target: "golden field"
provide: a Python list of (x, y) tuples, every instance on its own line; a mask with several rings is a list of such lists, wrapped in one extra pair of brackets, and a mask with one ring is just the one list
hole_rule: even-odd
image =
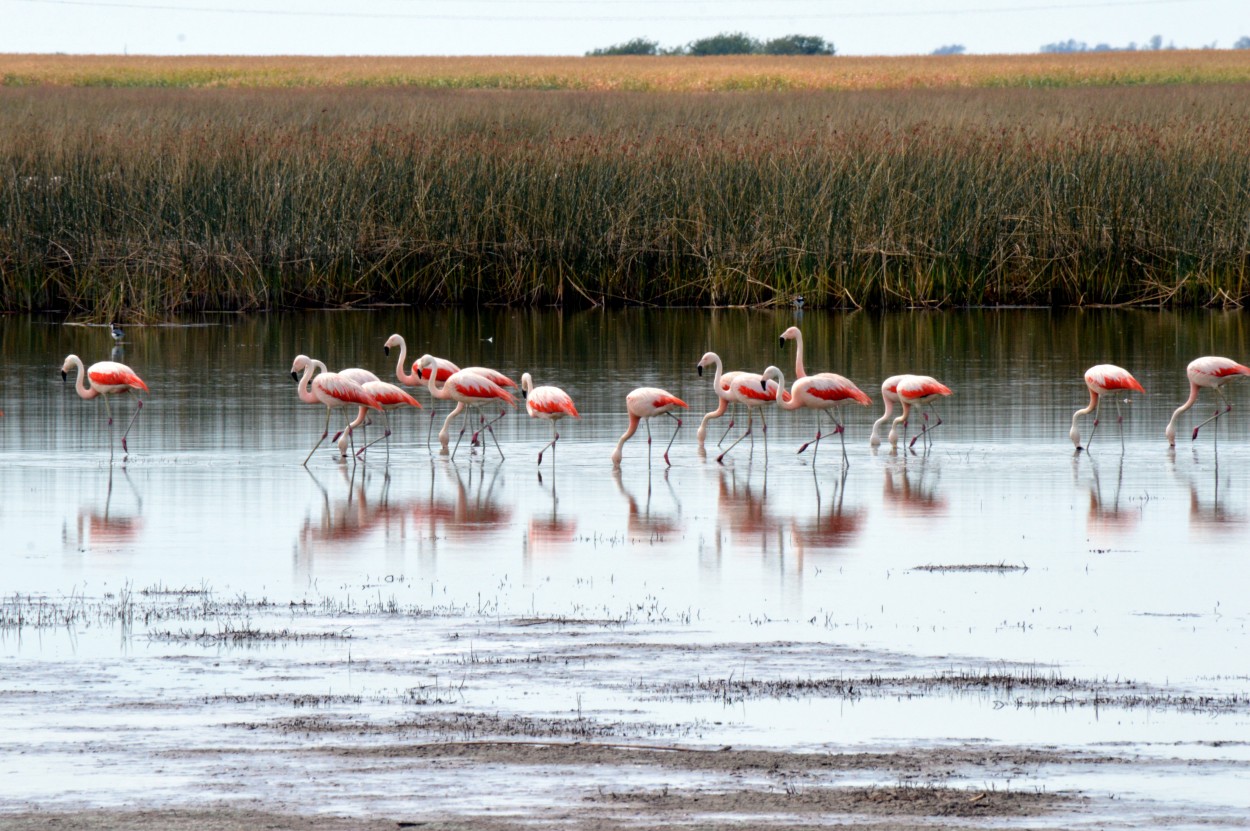
[(138, 57), (118, 56), (0, 55), (0, 86), (177, 87), (192, 88), (390, 86), (450, 89), (553, 89), (615, 91), (860, 90), (1010, 87), (1043, 87), (1250, 82), (1250, 50), (1177, 50), (998, 56), (837, 57), (488, 57)]

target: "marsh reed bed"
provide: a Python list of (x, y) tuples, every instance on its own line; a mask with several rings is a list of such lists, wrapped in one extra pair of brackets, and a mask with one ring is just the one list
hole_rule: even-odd
[(809, 304), (854, 307), (978, 304), (1240, 304), (1250, 296), (1250, 84), (1051, 89), (947, 89), (764, 93), (433, 90), (344, 86), (324, 89), (90, 89), (43, 86), (0, 90), (0, 307), (11, 310), (56, 309), (102, 316), (365, 303), (768, 304), (803, 295)]

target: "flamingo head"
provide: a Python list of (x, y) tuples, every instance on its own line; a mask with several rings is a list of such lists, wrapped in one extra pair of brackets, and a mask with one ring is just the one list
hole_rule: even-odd
[(785, 388), (784, 377), (782, 370), (775, 366), (768, 366), (761, 375), (761, 389), (766, 392), (769, 390), (769, 381), (775, 382), (776, 386), (775, 392), (778, 398), (783, 394)]
[(308, 356), (300, 354), (294, 360), (291, 370), (291, 376), (293, 380), (298, 381), (301, 374), (312, 362)]
[(386, 341), (384, 345), (384, 355), (389, 356), (390, 350), (393, 347), (401, 347), (403, 344), (403, 340), (401, 336), (397, 334), (392, 334)]
[(419, 380), (424, 379), (424, 370), (429, 369), (432, 373), (434, 370), (434, 357), (428, 354), (424, 354), (417, 359), (413, 365), (413, 370)]
[(707, 352), (701, 358), (696, 367), (697, 372), (700, 377), (702, 377), (704, 368), (712, 366), (716, 364), (718, 360), (717, 354), (713, 352)]
[(785, 347), (785, 341), (798, 338), (802, 335), (797, 327), (791, 326), (780, 335), (779, 344), (781, 347)]
[(527, 372), (522, 374), (520, 381), (521, 390), (523, 399), (527, 399), (529, 393), (533, 388), (533, 383), (531, 374)]
[(72, 355), (67, 356), (62, 366), (61, 373), (63, 382), (67, 380), (69, 371), (75, 366), (76, 356), (71, 354)]

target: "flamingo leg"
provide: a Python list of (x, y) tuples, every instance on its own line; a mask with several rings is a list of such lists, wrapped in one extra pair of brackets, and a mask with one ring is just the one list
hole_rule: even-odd
[(824, 410), (828, 415), (835, 426), (835, 431), (839, 436), (841, 442), (843, 461), (843, 469), (849, 468), (849, 460), (846, 451), (844, 432), (844, 427), (831, 410)]
[(765, 413), (764, 409), (761, 409), (761, 413), (762, 429), (764, 441), (764, 446), (765, 464), (767, 464), (768, 453), (767, 438), (767, 427)]
[(1086, 442), (1085, 449), (1088, 451), (1096, 432), (1100, 422), (1099, 414), (1102, 401), (1102, 396), (1100, 395), (1096, 404), (1095, 407), (1093, 427), (1091, 431), (1090, 439)]
[(391, 430), (389, 426), (389, 418), (383, 410), (383, 416), (385, 428), (384, 435), (364, 444), (360, 450), (355, 452), (358, 457), (365, 452), (368, 448), (377, 443), (384, 440), (386, 441), (387, 456), (386, 460), (389, 465), (389, 437), (391, 434)]
[[(492, 426), (493, 422), (498, 420), (498, 417), (485, 425), (485, 429), (495, 442), (498, 451), (502, 460), (505, 459), (501, 446), (493, 430)], [(485, 456), (485, 443), (483, 439), (482, 444), (484, 452), (482, 456)]]
[(804, 453), (808, 446), (815, 445), (815, 449), (813, 453), (813, 463), (814, 465), (818, 451), (819, 443), (822, 437), (820, 426), (820, 421), (819, 412), (816, 412), (817, 426), (817, 431), (814, 439), (802, 445), (797, 452), (799, 454)]
[(313, 454), (317, 450), (328, 435), (328, 430), (330, 422), (331, 411), (329, 407), (326, 407), (327, 413), (325, 427), (322, 435), (316, 445), (310, 451), (303, 464), (306, 467)]
[(1123, 424), (1123, 416), (1120, 403), (1118, 396), (1115, 400), (1115, 404), (1117, 412), (1117, 422), (1120, 427), (1120, 433), (1122, 448), (1122, 453), (1125, 449), (1125, 442)]
[(553, 469), (555, 462), (555, 454), (556, 442), (558, 441), (559, 437), (556, 427), (556, 421), (552, 420), (551, 423), (553, 430), (553, 439), (540, 450), (537, 461), (538, 465), (541, 465), (543, 455), (547, 448), (550, 447), (552, 452), (552, 457)]
[[(1196, 440), (1200, 428), (1217, 419), (1232, 410), (1232, 406), (1219, 388), (1217, 386), (1214, 390), (1224, 403), (1226, 407), (1222, 410), (1217, 409), (1214, 415), (1202, 422), (1194, 428), (1191, 440)], [(1216, 434), (1218, 437), (1218, 430)]]
[[(478, 444), (480, 434), (484, 431), (490, 430), (492, 425), (501, 419), (507, 414), (507, 410), (502, 410), (499, 415), (487, 422), (483, 414), (480, 418), (480, 427), (472, 436), (471, 444), (475, 445)], [(484, 440), (481, 440), (483, 445), (484, 448)]]
[(130, 430), (142, 409), (143, 405), (142, 399), (137, 399), (137, 405), (132, 417), (128, 423), (126, 430), (124, 431), (121, 439), (121, 443), (124, 453), (128, 453), (127, 442), (127, 437)]
[(427, 429), (427, 438), (426, 442), (427, 450), (430, 450), (430, 440), (436, 412), (431, 404), (431, 408), (429, 416), (429, 421)]
[(455, 446), (452, 451), (451, 455), (451, 459), (454, 460), (455, 455), (461, 441), (464, 433), (467, 428), (467, 425), (463, 425), (459, 433), (457, 441)]
[(682, 426), (682, 419), (671, 413), (665, 413), (677, 422), (677, 425), (664, 452), (663, 457), (667, 465), (671, 467), (671, 463), (668, 456), (669, 450), (677, 434), (680, 430)]
[(745, 432), (718, 456), (717, 462), (722, 463), (725, 456), (735, 448), (743, 439), (752, 434), (753, 418), (753, 411), (748, 408), (748, 424)]
[[(734, 416), (731, 416), (727, 426), (722, 434), (721, 438), (716, 445), (720, 447), (728, 433), (734, 426), (735, 423)], [(733, 405), (733, 411), (736, 412), (736, 405)]]

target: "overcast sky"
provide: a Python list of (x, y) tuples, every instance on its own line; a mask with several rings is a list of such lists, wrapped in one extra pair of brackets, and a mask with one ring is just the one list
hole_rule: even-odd
[(1045, 43), (1071, 39), (1122, 46), (1158, 35), (1180, 47), (1229, 46), (1250, 32), (1250, 0), (876, 0), (500, 0), (0, 0), (0, 52), (44, 52), (156, 54), (467, 55), (496, 54), (574, 55), (643, 35), (669, 47), (723, 31), (743, 31), (763, 39), (792, 33), (817, 34), (835, 43), (840, 55), (926, 54), (945, 44), (963, 44), (970, 53), (1032, 53)]

